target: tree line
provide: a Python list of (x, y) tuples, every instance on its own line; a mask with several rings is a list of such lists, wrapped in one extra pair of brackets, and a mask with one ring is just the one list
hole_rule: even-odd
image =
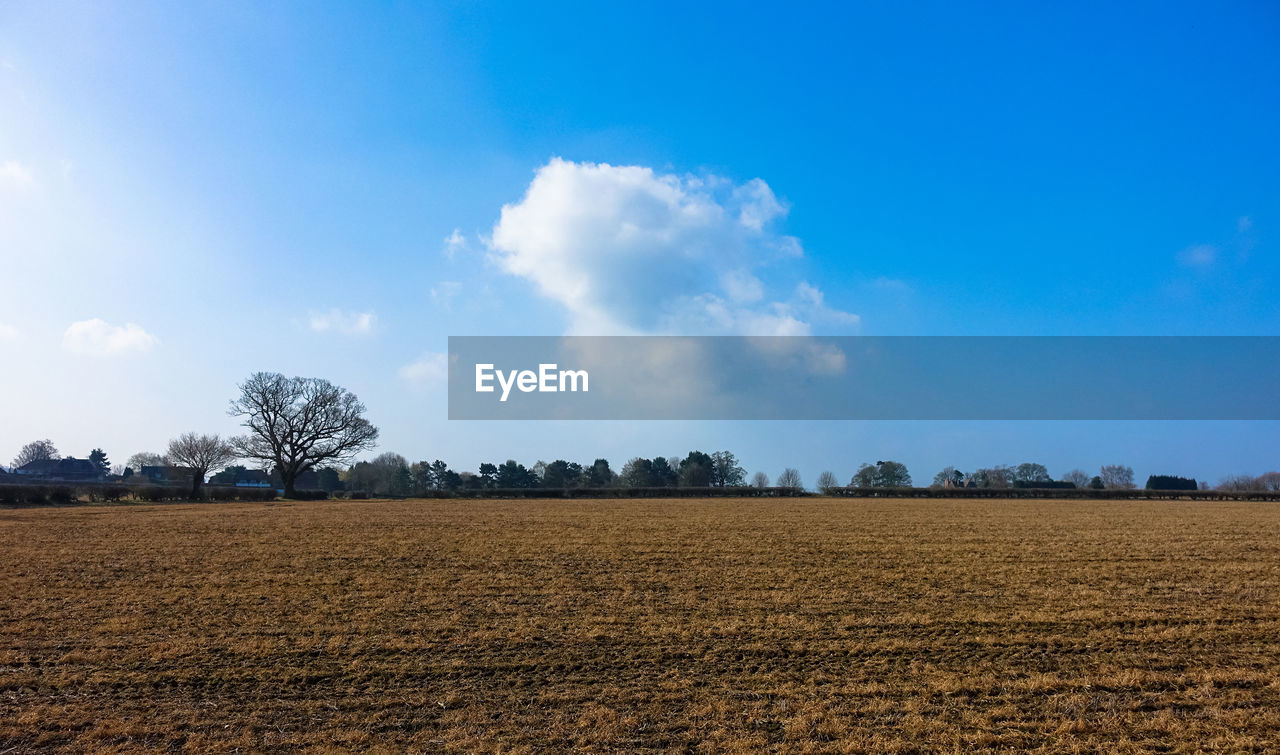
[[(747, 485), (746, 472), (731, 451), (706, 452), (695, 450), (682, 457), (634, 457), (615, 472), (608, 459), (598, 458), (589, 463), (557, 459), (550, 462), (538, 461), (530, 467), (511, 458), (501, 463), (481, 462), (475, 471), (455, 471), (443, 460), (410, 462), (402, 455), (392, 452), (383, 453), (371, 460), (358, 462), (321, 480), (329, 492), (348, 491), (373, 495), (410, 496), (439, 491), (550, 489), (559, 490), (620, 488), (656, 488), (741, 487)], [(788, 476), (795, 470), (783, 470), (780, 487), (802, 488), (798, 473)], [(758, 487), (769, 487), (768, 476), (758, 472), (753, 483)]]
[[(104, 475), (126, 482), (146, 466), (180, 467), (191, 472), (191, 498), (198, 498), (206, 476), (215, 469), (212, 484), (233, 484), (246, 467), (234, 464), (243, 460), (268, 473), (287, 498), (297, 497), (299, 479), (315, 474), (311, 485), (325, 492), (356, 491), (371, 495), (408, 496), (444, 491), (631, 488), (771, 488), (768, 474), (758, 471), (749, 479), (732, 451), (691, 451), (682, 457), (633, 457), (615, 472), (607, 459), (597, 458), (588, 464), (560, 459), (526, 466), (515, 460), (481, 463), (474, 472), (451, 469), (443, 460), (409, 462), (403, 455), (387, 452), (367, 461), (356, 461), (357, 456), (374, 448), (380, 431), (364, 417), (366, 409), (354, 394), (325, 380), (258, 371), (238, 386), (239, 395), (229, 403), (228, 414), (240, 419), (246, 433), (232, 438), (189, 432), (172, 439), (164, 453), (135, 453), (124, 466), (113, 466), (102, 448), (92, 449), (87, 460)], [(1101, 490), (1134, 490), (1134, 469), (1121, 464), (1103, 465), (1095, 476), (1075, 468), (1055, 481), (1043, 464), (1028, 462), (1014, 466), (1002, 465), (965, 472), (949, 465), (934, 476), (931, 488), (1089, 488)], [(890, 459), (862, 464), (844, 486), (833, 472), (823, 471), (815, 485), (821, 493), (851, 489), (912, 488), (913, 480), (905, 464)], [(1280, 471), (1256, 477), (1238, 475), (1222, 479), (1218, 489), (1233, 491), (1280, 491)], [(59, 458), (56, 446), (48, 439), (27, 443), (13, 461), (16, 468), (34, 461)], [(1151, 475), (1145, 487), (1150, 490), (1193, 490), (1208, 486), (1193, 479), (1169, 475)], [(788, 466), (778, 476), (771, 487), (795, 491), (805, 489), (799, 471)]]

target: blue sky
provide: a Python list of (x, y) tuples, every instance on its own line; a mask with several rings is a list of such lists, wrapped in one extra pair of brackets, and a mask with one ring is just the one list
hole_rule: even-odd
[[(15, 2), (0, 7), (0, 347), (13, 368), (0, 373), (0, 458), (9, 459), (26, 440), (49, 436), (69, 455), (101, 445), (118, 461), (185, 431), (235, 432), (224, 411), (238, 381), (257, 369), (327, 377), (358, 392), (383, 432), (382, 448), (472, 469), (481, 459), (613, 459), (732, 447), (753, 471), (798, 466), (810, 482), (825, 468), (848, 477), (861, 461), (899, 457), (925, 482), (940, 467), (1043, 461), (1053, 473), (1125, 461), (1139, 472), (1218, 476), (1280, 468), (1277, 423), (448, 423), (437, 360), (449, 334), (557, 334), (569, 332), (785, 332), (968, 335), (1280, 335), (1275, 229), (1280, 221), (1280, 14), (1272, 3), (1103, 5), (1056, 9), (1015, 4), (774, 8), (650, 3), (549, 5), (112, 4)], [(634, 221), (644, 234), (619, 247), (608, 231)]]

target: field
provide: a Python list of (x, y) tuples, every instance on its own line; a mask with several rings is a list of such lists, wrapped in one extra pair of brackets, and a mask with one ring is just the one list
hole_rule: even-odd
[(1280, 505), (1268, 503), (798, 500), (504, 502), (440, 501), (106, 506), (0, 510), (0, 751), (177, 749), (212, 751), (316, 748), (439, 751), (855, 751), (1008, 749), (1280, 751)]

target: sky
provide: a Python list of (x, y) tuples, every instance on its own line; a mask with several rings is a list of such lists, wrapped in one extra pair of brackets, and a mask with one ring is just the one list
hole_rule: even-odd
[(0, 6), (0, 460), (9, 461), (26, 441), (49, 437), (69, 456), (102, 446), (117, 463), (186, 431), (237, 433), (226, 407), (241, 380), (258, 369), (327, 378), (358, 393), (381, 432), (380, 449), (472, 470), (482, 460), (612, 459), (732, 448), (750, 472), (796, 466), (810, 483), (826, 468), (846, 479), (862, 462), (898, 458), (925, 484), (939, 468), (1044, 462), (1053, 474), (1125, 462), (1138, 473), (1217, 478), (1280, 468), (1280, 425), (1265, 422), (448, 422), (442, 356), (451, 335), (669, 334), (976, 335), (1280, 335), (1278, 236), (1280, 208), (1280, 11), (1272, 3), (1078, 5), (1056, 8), (1017, 4), (805, 4), (803, 8), (678, 3), (608, 4), (71, 3), (18, 1)]

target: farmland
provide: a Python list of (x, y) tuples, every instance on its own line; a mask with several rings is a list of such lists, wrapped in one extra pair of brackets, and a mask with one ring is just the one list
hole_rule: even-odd
[(1062, 750), (1280, 750), (1280, 504), (1255, 502), (818, 500), (760, 500), (296, 502), (0, 509), (0, 751), (133, 749), (254, 750), (302, 747), (443, 751), (777, 750), (850, 751), (999, 748)]

